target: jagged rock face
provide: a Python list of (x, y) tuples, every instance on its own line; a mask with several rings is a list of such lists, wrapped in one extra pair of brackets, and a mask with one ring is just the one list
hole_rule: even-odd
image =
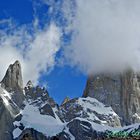
[[(23, 85), (21, 71), (21, 67), (19, 62), (17, 61), (12, 65), (10, 65), (7, 71), (5, 76), (2, 81), (0, 87), (0, 139), (3, 140), (12, 140), (12, 132), (14, 128), (13, 122), (16, 115), (19, 113), (21, 105), (22, 105), (24, 97), (23, 92)], [(8, 91), (10, 92), (7, 92)]]
[(63, 105), (69, 101), (70, 101), (70, 98), (68, 97), (66, 97), (61, 104), (62, 105)]
[(91, 97), (95, 98), (101, 102), (107, 105), (112, 107), (115, 112), (121, 117), (122, 117), (122, 124), (129, 125), (127, 124), (132, 124), (138, 122), (140, 122), (140, 79), (139, 75), (130, 70), (122, 74), (115, 75), (111, 74), (98, 75), (94, 76), (90, 76), (87, 82), (87, 83), (83, 96), (86, 97), (88, 96)]
[(121, 109), (123, 112), (123, 116), (127, 123), (128, 122), (135, 123), (140, 122), (140, 75), (135, 73), (131, 71), (129, 71), (127, 72), (121, 76), (121, 84), (122, 82), (121, 91), (121, 97), (120, 99)]
[(107, 107), (103, 104), (99, 102), (95, 99), (89, 97), (87, 98), (79, 98), (73, 99), (69, 101), (61, 106), (60, 107), (60, 111), (58, 112), (58, 116), (60, 117), (62, 121), (67, 122), (69, 122), (75, 118), (79, 117), (84, 119), (90, 122), (94, 122), (98, 124), (112, 126), (112, 127), (116, 127), (121, 126), (119, 118), (117, 114), (113, 111), (111, 107)]
[[(14, 123), (14, 128), (13, 133), (14, 139), (19, 140), (25, 139), (30, 140), (30, 139), (39, 140), (51, 140), (48, 135), (52, 132), (53, 130), (55, 134), (55, 126), (56, 128), (58, 124), (59, 125), (60, 120), (56, 114), (55, 111), (58, 111), (58, 106), (55, 102), (49, 95), (46, 89), (39, 86), (34, 87), (33, 85), (28, 83), (25, 88), (25, 106), (18, 115), (15, 119), (13, 123)], [(17, 134), (17, 132), (20, 132), (20, 135)], [(52, 128), (51, 127), (51, 123), (53, 123)], [(27, 129), (30, 128), (27, 126), (30, 126), (31, 129)], [(58, 132), (57, 128), (56, 129)], [(34, 131), (37, 130), (39, 131)]]
[(13, 119), (10, 113), (6, 107), (5, 106), (1, 97), (0, 98), (0, 139), (3, 140), (12, 140), (12, 134), (13, 126), (14, 128), (12, 121), (13, 123)]
[(13, 93), (12, 96), (13, 101), (20, 107), (22, 107), (24, 98), (23, 89), (23, 82), (22, 77), (21, 66), (19, 62), (20, 61), (16, 61), (13, 65), (12, 63), (7, 70), (5, 75), (2, 81), (1, 82), (1, 86), (9, 92), (12, 92)]
[(90, 140), (95, 137), (94, 136), (94, 135), (93, 131), (92, 126), (89, 122), (83, 121), (81, 121), (76, 119), (72, 121), (68, 124), (69, 130), (73, 136), (74, 136), (76, 140)]
[(58, 135), (58, 136), (49, 137), (45, 136), (41, 133), (31, 128), (27, 128), (29, 129), (25, 129), (19, 137), (14, 140), (71, 140), (68, 134), (64, 132), (62, 132), (59, 134)]
[(29, 80), (26, 85), (27, 88), (30, 88), (34, 87), (34, 86), (31, 80)]
[(44, 106), (39, 109), (40, 110), (40, 114), (47, 115), (49, 115), (55, 118), (55, 115), (52, 108), (49, 104), (45, 104)]
[(19, 137), (14, 140), (123, 140), (135, 140), (133, 139), (139, 140), (140, 125), (139, 124), (135, 125), (132, 125), (128, 127), (112, 129), (112, 128), (103, 127), (99, 125), (95, 124), (93, 124), (83, 119), (77, 118), (75, 119), (74, 119), (68, 123), (66, 125), (64, 129), (59, 133), (55, 135), (57, 136), (48, 137), (41, 133), (31, 128), (27, 129), (25, 129)]
[[(17, 131), (21, 131), (21, 134), (15, 139), (17, 140), (21, 140), (24, 138), (28, 139), (49, 140), (69, 140), (73, 139), (86, 140), (84, 139), (89, 140), (92, 138), (94, 139), (94, 133), (92, 132), (97, 131), (92, 128), (92, 123), (97, 123), (101, 128), (103, 124), (104, 125), (116, 126), (120, 126), (119, 118), (118, 117), (111, 108), (112, 107), (107, 107), (102, 104), (95, 99), (88, 97), (90, 98), (81, 98), (73, 99), (60, 106), (60, 107), (48, 99), (50, 99), (50, 98), (46, 90), (42, 88), (38, 87), (26, 87), (25, 94), (26, 94), (27, 102), (25, 108), (21, 111), (22, 113), (20, 116), (15, 119), (14, 124), (15, 130), (14, 128), (13, 134), (16, 134)], [(30, 129), (26, 129), (29, 128), (26, 126), (33, 126), (34, 129), (37, 130), (36, 125), (37, 123), (39, 128), (38, 131), (35, 131)], [(40, 133), (43, 126), (46, 131), (44, 132)], [(43, 121), (44, 116), (45, 117), (49, 118), (44, 121)], [(50, 132), (55, 134), (51, 136), (50, 137)], [(40, 90), (40, 94), (36, 91)], [(41, 117), (43, 120), (40, 120), (40, 118)], [(39, 120), (41, 121), (39, 123), (38, 120)], [(35, 124), (31, 123), (34, 122)], [(35, 113), (36, 115), (33, 114)], [(27, 119), (30, 118), (29, 120)], [(41, 125), (42, 127), (39, 126)]]
[(40, 133), (33, 129), (27, 129), (23, 131), (23, 133), (15, 140), (48, 140), (44, 135)]
[(30, 99), (36, 101), (37, 103), (38, 104), (39, 104), (38, 99), (42, 101), (40, 102), (48, 102), (51, 107), (53, 107), (57, 106), (57, 103), (50, 97), (49, 96), (48, 92), (43, 86), (43, 88), (39, 86), (33, 87), (35, 86), (29, 86), (27, 83), (27, 85), (24, 89), (25, 91), (26, 99)]
[(3, 87), (8, 91), (22, 91), (23, 89), (23, 81), (22, 77), (21, 66), (19, 62), (20, 61), (16, 61), (15, 63), (10, 65), (6, 73), (6, 74), (1, 82), (2, 86)]
[[(95, 98), (101, 102), (104, 103), (109, 106), (112, 106), (115, 112), (117, 111), (117, 113), (119, 108), (120, 110), (120, 102), (119, 104), (120, 99), (121, 87), (121, 80), (118, 76), (112, 75), (102, 75), (104, 74), (95, 76), (90, 76), (87, 82), (86, 89), (85, 89), (83, 97), (89, 97), (87, 96)], [(119, 113), (120, 111), (119, 109)]]
[(19, 113), (20, 109), (19, 108), (12, 99), (12, 94), (9, 93), (4, 89), (0, 86), (0, 139), (3, 140), (12, 140), (12, 132), (14, 128), (13, 123), (15, 116)]

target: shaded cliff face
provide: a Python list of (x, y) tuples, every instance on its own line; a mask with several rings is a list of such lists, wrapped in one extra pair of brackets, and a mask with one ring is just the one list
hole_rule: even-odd
[(6, 107), (1, 97), (0, 98), (0, 139), (3, 140), (12, 140), (12, 134), (13, 126), (14, 128), (12, 121), (13, 123), (13, 118), (11, 114), (10, 113), (10, 112)]
[(121, 109), (123, 113), (124, 121), (125, 119), (128, 123), (130, 121), (132, 123), (136, 123), (140, 122), (140, 74), (137, 74), (131, 71), (127, 72), (125, 74), (121, 75), (121, 95), (120, 99)]
[(108, 107), (103, 104), (97, 100), (93, 98), (88, 97), (86, 98), (78, 98), (72, 99), (68, 101), (60, 106), (60, 111), (58, 112), (58, 116), (60, 117), (63, 122), (69, 122), (73, 120), (75, 118), (79, 117), (84, 119), (90, 122), (93, 122), (97, 124), (105, 125), (113, 127), (119, 127), (121, 126), (120, 122), (119, 118), (120, 119), (118, 115), (113, 111), (111, 107)]
[(23, 89), (23, 84), (21, 70), (21, 66), (19, 62), (20, 61), (16, 61), (15, 63), (10, 65), (2, 81), (1, 80), (0, 89), (0, 139), (3, 140), (11, 140), (13, 139), (12, 132), (14, 128), (13, 122), (16, 115), (20, 112), (20, 108), (22, 105), (24, 100)]
[(21, 65), (19, 61), (15, 61), (15, 63), (10, 65), (7, 70), (5, 75), (1, 82), (1, 87), (5, 89), (9, 92), (10, 92), (14, 93), (11, 95), (12, 100), (20, 107), (22, 106), (24, 98), (23, 89), (23, 83), (22, 74)]
[(105, 74), (93, 76), (90, 76), (87, 81), (87, 83), (83, 96), (86, 97), (88, 96), (91, 97), (95, 98), (105, 104), (112, 107), (115, 112), (122, 118), (122, 124), (128, 125), (129, 124), (140, 122), (140, 75), (130, 70), (122, 74), (115, 75), (111, 74)]
[(2, 87), (6, 89), (8, 91), (18, 91), (22, 92), (23, 88), (23, 82), (21, 69), (21, 65), (20, 65), (19, 61), (17, 61), (13, 64), (11, 64), (7, 70), (5, 75), (2, 81), (1, 82)]

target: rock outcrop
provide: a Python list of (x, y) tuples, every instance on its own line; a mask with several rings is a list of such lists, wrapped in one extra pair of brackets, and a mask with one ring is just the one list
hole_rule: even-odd
[(33, 88), (34, 86), (31, 80), (29, 80), (26, 85), (26, 88)]
[(16, 117), (16, 116), (20, 111), (20, 109), (15, 103), (12, 99), (12, 94), (9, 93), (4, 89), (0, 86), (0, 139), (3, 140), (12, 140), (12, 132), (14, 128), (13, 122), (15, 117)]
[(122, 124), (125, 125), (134, 124), (132, 123), (140, 122), (140, 75), (130, 70), (126, 72), (125, 73), (116, 75), (110, 74), (103, 74), (94, 76), (90, 76), (88, 80), (87, 79), (87, 84), (84, 92), (83, 97), (91, 97), (95, 98), (101, 102), (107, 105), (112, 107), (115, 112), (122, 118)]
[(3, 140), (12, 140), (12, 132), (14, 127), (13, 124), (13, 118), (11, 114), (10, 113), (10, 112), (6, 107), (4, 103), (2, 98), (0, 96), (0, 139)]
[(64, 123), (65, 122), (69, 122), (75, 118), (79, 117), (84, 119), (90, 122), (93, 122), (98, 124), (110, 126), (115, 127), (119, 127), (121, 126), (120, 122), (119, 117), (112, 109), (111, 107), (107, 107), (103, 104), (97, 100), (93, 98), (87, 97), (89, 98), (79, 98), (73, 99), (60, 106), (60, 111), (59, 109), (58, 115)]
[(6, 90), (10, 92), (11, 91), (16, 91), (20, 92), (19, 91), (21, 92), (23, 89), (23, 81), (22, 77), (21, 66), (19, 61), (17, 61), (13, 64), (11, 64), (7, 70), (5, 75), (2, 81), (1, 82), (2, 87), (6, 89)]
[(2, 87), (8, 91), (8, 92), (13, 93), (11, 96), (12, 100), (20, 107), (22, 107), (24, 98), (23, 89), (23, 83), (22, 74), (21, 65), (19, 61), (17, 61), (13, 64), (11, 64), (7, 70), (5, 75), (1, 82), (1, 87)]
[(23, 131), (23, 133), (15, 140), (48, 140), (44, 135), (35, 130), (31, 128), (32, 129), (27, 129)]
[(7, 71), (5, 76), (1, 82), (0, 89), (0, 139), (3, 140), (12, 140), (13, 138), (12, 132), (14, 128), (13, 121), (16, 116), (20, 111), (20, 107), (22, 106), (24, 98), (23, 91), (23, 84), (21, 71), (21, 67), (19, 62), (17, 61), (12, 65), (10, 65)]
[(61, 105), (63, 105), (69, 101), (70, 101), (70, 98), (68, 97), (64, 97), (66, 98), (62, 101)]

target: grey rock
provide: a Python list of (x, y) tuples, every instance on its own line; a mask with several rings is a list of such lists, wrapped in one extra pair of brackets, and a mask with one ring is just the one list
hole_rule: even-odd
[(31, 80), (29, 80), (26, 85), (27, 88), (30, 88), (34, 87), (34, 86)]
[(80, 105), (76, 104), (75, 106), (75, 104), (77, 100), (77, 98), (74, 99), (73, 99), (62, 105), (61, 105), (60, 109), (58, 113), (58, 116), (62, 119), (60, 120), (68, 122), (77, 117), (80, 117), (82, 115), (77, 112), (81, 112), (83, 109)]
[(122, 73), (114, 75), (115, 74), (104, 74), (92, 76), (89, 76), (83, 96), (83, 97), (87, 97), (87, 96), (95, 98), (101, 102), (108, 106), (111, 106), (116, 113), (122, 118), (122, 125), (127, 125), (132, 124), (136, 122), (140, 122), (140, 118), (139, 120), (140, 114), (140, 77), (139, 73), (135, 73), (135, 72), (131, 70), (127, 70), (129, 71)]
[[(112, 126), (112, 127), (116, 127), (121, 126), (120, 121), (118, 116), (114, 114), (115, 112), (109, 107), (104, 106), (104, 105), (96, 100), (95, 100), (91, 98), (75, 98), (60, 106), (59, 111), (57, 113), (60, 119), (64, 122), (69, 122), (75, 118), (78, 117), (82, 118), (89, 121), (90, 122), (94, 122), (98, 124)], [(98, 110), (105, 110), (109, 112), (105, 114), (102, 112)], [(94, 109), (91, 108), (93, 107)]]
[(23, 81), (22, 77), (21, 66), (19, 62), (20, 61), (17, 61), (13, 64), (11, 64), (6, 72), (6, 73), (2, 81), (1, 82), (2, 87), (6, 89), (8, 91), (22, 91), (23, 89)]
[(53, 111), (51, 106), (49, 104), (45, 104), (44, 106), (39, 109), (40, 113), (40, 114), (45, 115), (49, 115), (55, 118), (55, 115)]
[(93, 135), (93, 131), (92, 127), (90, 123), (85, 121), (81, 121), (77, 119), (75, 119), (69, 123), (68, 123), (67, 127), (68, 126), (70, 133), (74, 136), (76, 140), (91, 140), (91, 139)]
[[(6, 73), (6, 74), (1, 82), (0, 91), (0, 139), (3, 140), (12, 140), (12, 132), (14, 128), (13, 123), (14, 120), (17, 114), (19, 113), (21, 105), (23, 104), (24, 97), (23, 92), (23, 84), (21, 71), (21, 67), (19, 62), (17, 61), (12, 65), (10, 65)], [(11, 93), (8, 93), (4, 90), (6, 90)]]
[(12, 132), (14, 128), (13, 123), (14, 120), (16, 116), (19, 112), (20, 111), (19, 107), (15, 104), (13, 100), (8, 97), (6, 91), (4, 90), (0, 87), (0, 139), (3, 140), (12, 140)]
[(8, 110), (5, 106), (2, 99), (0, 97), (0, 139), (3, 140), (12, 140), (12, 132), (14, 128), (13, 123), (13, 118), (9, 111)]
[[(129, 71), (127, 72), (121, 76), (122, 85), (121, 90), (121, 97), (120, 99), (121, 109), (123, 113), (123, 117), (127, 124), (132, 124), (138, 122), (140, 122), (140, 75), (137, 73), (132, 72), (134, 71)], [(133, 116), (137, 116), (137, 118), (135, 117)]]
[[(22, 134), (17, 138), (14, 140), (70, 140), (72, 139), (68, 139), (69, 137), (69, 135), (67, 133), (63, 132), (59, 134), (57, 135), (59, 136), (48, 137), (41, 133), (31, 128), (30, 128), (23, 130)], [(47, 131), (46, 134), (47, 136)], [(67, 139), (66, 137), (67, 136)]]
[(66, 98), (62, 101), (61, 105), (63, 105), (69, 101), (70, 101), (70, 98), (68, 97), (64, 97)]
[[(50, 140), (48, 138), (41, 133), (31, 128), (29, 129), (25, 129), (20, 136), (16, 139), (14, 140)], [(47, 133), (47, 132), (46, 131), (46, 133)]]
[(27, 85), (29, 84), (28, 82), (25, 88), (24, 87), (25, 93), (25, 95), (29, 98), (35, 100), (38, 98), (42, 98), (42, 101), (44, 97), (44, 100), (48, 99), (49, 95), (48, 96), (48, 91), (46, 89), (39, 86), (33, 87), (35, 86), (31, 86)]
[(89, 97), (87, 96), (95, 98), (101, 102), (108, 106), (111, 106), (115, 112), (119, 113), (119, 115), (121, 111), (117, 109), (120, 109), (120, 102), (121, 86), (121, 80), (119, 76), (108, 74), (102, 74), (100, 75), (92, 76), (91, 75), (87, 81), (86, 87), (84, 92), (83, 97)]
[[(56, 140), (71, 140), (71, 138), (70, 135), (64, 131), (63, 131), (57, 135), (57, 139)], [(53, 140), (53, 139), (52, 139)], [(55, 139), (54, 139), (55, 140)]]
[(58, 106), (58, 104), (53, 100), (54, 99), (50, 97), (48, 91), (47, 92), (46, 88), (38, 86), (34, 87), (35, 86), (27, 86), (23, 89), (25, 90), (26, 99), (29, 99), (33, 101), (33, 103), (39, 104), (38, 105), (38, 106), (43, 103), (47, 103), (53, 108)]
[(5, 88), (8, 92), (12, 92), (13, 93), (12, 96), (12, 100), (20, 107), (22, 107), (24, 98), (23, 89), (23, 82), (22, 77), (21, 66), (19, 62), (20, 61), (17, 61), (13, 64), (11, 64), (6, 72), (6, 73), (2, 81), (1, 82), (1, 87)]

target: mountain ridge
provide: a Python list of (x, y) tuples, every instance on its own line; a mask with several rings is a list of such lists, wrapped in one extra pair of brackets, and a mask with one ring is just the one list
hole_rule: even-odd
[[(107, 139), (109, 134), (113, 132), (122, 132), (128, 133), (128, 137), (132, 137), (132, 131), (140, 131), (140, 124), (136, 124), (129, 126), (125, 127), (121, 127), (121, 120), (119, 116), (114, 111), (111, 106), (108, 106), (99, 101), (95, 98), (91, 97), (80, 97), (72, 99), (64, 100), (64, 103), (59, 106), (50, 96), (48, 92), (45, 88), (38, 86), (34, 86), (30, 80), (24, 88), (23, 88), (21, 83), (22, 79), (22, 72), (20, 62), (16, 61), (14, 64), (10, 65), (8, 69), (4, 78), (7, 80), (2, 80), (0, 87), (0, 124), (1, 122), (0, 129), (0, 136), (1, 140), (62, 140), (82, 140)], [(11, 78), (14, 81), (11, 84)], [(110, 135), (110, 138), (113, 137), (113, 135)]]

